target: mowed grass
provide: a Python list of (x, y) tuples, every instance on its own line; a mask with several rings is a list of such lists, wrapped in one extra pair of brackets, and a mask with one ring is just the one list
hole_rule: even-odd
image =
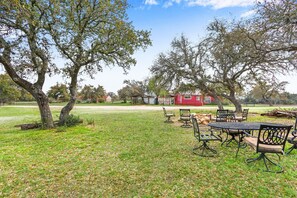
[[(76, 109), (73, 113), (80, 116), (85, 122), (81, 125), (65, 129), (39, 130), (22, 131), (13, 125), (38, 121), (39, 117), (38, 108), (18, 108), (0, 107), (0, 197), (144, 197), (297, 197), (297, 151), (293, 151), (290, 155), (281, 157), (281, 163), (286, 171), (282, 174), (267, 173), (257, 169), (264, 167), (260, 165), (250, 166), (245, 163), (246, 158), (256, 156), (254, 151), (249, 148), (241, 149), (237, 158), (235, 158), (236, 144), (229, 147), (221, 147), (219, 143), (212, 142), (211, 146), (218, 150), (218, 156), (211, 158), (202, 157), (192, 154), (192, 148), (198, 143), (193, 136), (192, 129), (179, 128), (180, 123), (168, 124), (164, 123), (163, 111), (133, 111), (129, 112)], [(295, 120), (269, 118), (251, 114), (249, 121), (264, 121), (293, 124)], [(57, 117), (58, 110), (54, 110), (54, 117)]]

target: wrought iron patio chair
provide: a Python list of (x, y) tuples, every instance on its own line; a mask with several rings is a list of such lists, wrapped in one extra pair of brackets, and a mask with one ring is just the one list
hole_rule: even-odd
[(243, 109), (241, 117), (237, 117), (236, 119), (240, 122), (243, 121), (247, 121), (249, 109)]
[(296, 116), (295, 122), (294, 129), (293, 131), (289, 133), (287, 140), (291, 145), (292, 143), (292, 146), (287, 150), (286, 154), (292, 153), (291, 152), (295, 149), (297, 149), (297, 118)]
[[(283, 168), (279, 163), (280, 159), (280, 155), (278, 154), (285, 154), (284, 151), (285, 144), (287, 140), (287, 137), (292, 126), (288, 126), (268, 125), (261, 125), (260, 128), (259, 132), (258, 137), (251, 137), (253, 136), (244, 137), (243, 140), (254, 149), (256, 150), (256, 153), (260, 153), (259, 157), (254, 158), (250, 158), (246, 160), (247, 164), (263, 159), (266, 169), (265, 171), (270, 172), (274, 172), (279, 173), (283, 172)], [(266, 155), (268, 153), (276, 154), (278, 157), (278, 163), (275, 162)], [(272, 170), (268, 165), (270, 164), (277, 169), (276, 170)], [(269, 164), (266, 163), (269, 162)]]
[(162, 107), (163, 109), (164, 115), (166, 119), (164, 122), (167, 123), (173, 123), (173, 120), (172, 122), (171, 117), (174, 117), (175, 116), (174, 112), (166, 112), (168, 111), (164, 108), (166, 107)]
[[(225, 144), (227, 147), (231, 142), (235, 142), (238, 146), (242, 140), (241, 141), (241, 136), (240, 136), (243, 132), (239, 130), (230, 129), (227, 129), (222, 131), (223, 133), (224, 131), (227, 135), (226, 139), (223, 141), (221, 145)], [(235, 114), (233, 113), (229, 113), (226, 117), (226, 122), (235, 122), (239, 121), (235, 118)], [(235, 138), (238, 137), (238, 140)], [(231, 136), (231, 138), (228, 137)]]
[(214, 121), (219, 122), (226, 122), (227, 121), (227, 117), (229, 113), (229, 110), (224, 110), (218, 109), (216, 113), (216, 120)]
[[(193, 148), (193, 153), (201, 156), (214, 156), (212, 155), (204, 155), (205, 151), (209, 151), (213, 154), (215, 154), (218, 152), (214, 149), (209, 147), (207, 143), (210, 141), (222, 141), (222, 138), (218, 135), (215, 134), (212, 130), (213, 129), (209, 129), (209, 131), (200, 131), (199, 125), (196, 118), (193, 115), (191, 118), (193, 126), (194, 133), (194, 137), (199, 141), (197, 142), (202, 142), (202, 145)], [(202, 150), (201, 154), (195, 152), (197, 151), (195, 150)]]
[(191, 114), (190, 109), (180, 109), (180, 120), (184, 123), (180, 126), (184, 128), (188, 128), (193, 127), (189, 124), (191, 121)]

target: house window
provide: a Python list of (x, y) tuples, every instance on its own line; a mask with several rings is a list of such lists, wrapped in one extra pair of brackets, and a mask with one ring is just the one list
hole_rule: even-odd
[(196, 100), (199, 101), (200, 101), (200, 96), (196, 96)]
[(205, 96), (204, 101), (206, 103), (211, 103), (211, 97), (209, 96)]
[(184, 95), (184, 99), (187, 100), (189, 100), (193, 97), (190, 95)]

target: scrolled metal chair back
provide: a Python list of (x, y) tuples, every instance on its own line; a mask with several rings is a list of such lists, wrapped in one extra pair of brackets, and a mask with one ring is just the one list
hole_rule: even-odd
[(276, 126), (268, 125), (262, 125), (261, 124), (260, 129), (258, 136), (258, 142), (257, 146), (258, 148), (259, 144), (270, 145), (282, 145), (284, 150), (284, 147), (287, 139), (287, 137), (292, 126), (280, 126), (274, 125)]

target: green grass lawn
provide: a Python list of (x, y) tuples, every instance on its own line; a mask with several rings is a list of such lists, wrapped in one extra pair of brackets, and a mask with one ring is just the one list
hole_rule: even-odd
[[(0, 107), (0, 197), (123, 197), (262, 197), (297, 197), (297, 151), (293, 151), (290, 155), (282, 157), (281, 163), (286, 171), (282, 174), (266, 173), (257, 169), (262, 165), (247, 165), (244, 159), (255, 156), (254, 151), (249, 148), (241, 149), (237, 158), (235, 159), (236, 145), (229, 147), (221, 147), (219, 143), (210, 143), (218, 152), (218, 156), (211, 158), (205, 158), (192, 154), (192, 148), (198, 143), (193, 136), (192, 129), (179, 128), (180, 123), (170, 124), (165, 124), (162, 110), (158, 111), (142, 111), (136, 112), (77, 109), (73, 113), (84, 120), (84, 124), (70, 128), (61, 128), (49, 130), (34, 130), (22, 131), (14, 126), (18, 124), (34, 122), (39, 120), (38, 108), (22, 108)], [(269, 118), (251, 114), (248, 121), (263, 121), (293, 124), (295, 120)], [(53, 110), (55, 118), (58, 114), (58, 110)], [(94, 121), (94, 125), (87, 124)]]

